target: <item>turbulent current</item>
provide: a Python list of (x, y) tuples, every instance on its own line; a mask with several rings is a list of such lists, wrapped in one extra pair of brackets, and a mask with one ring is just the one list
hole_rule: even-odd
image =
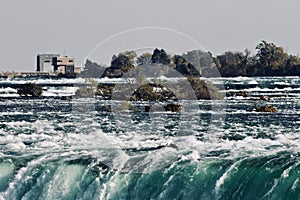
[[(20, 79), (0, 79), (0, 199), (7, 200), (29, 199), (27, 200), (42, 199), (52, 200), (59, 199), (135, 199), (139, 200), (154, 199), (182, 199), (186, 200), (199, 199), (203, 200), (232, 199), (253, 200), (257, 199), (292, 200), (300, 199), (300, 77), (272, 77), (249, 78), (239, 77), (237, 78), (218, 78), (210, 80), (215, 84), (224, 86), (222, 92), (248, 91), (249, 97), (226, 97), (222, 100), (205, 100), (181, 101), (190, 108), (183, 113), (157, 112), (146, 113), (130, 111), (106, 112), (101, 110), (104, 104), (114, 106), (124, 103), (96, 98), (62, 99), (58, 96), (73, 95), (78, 84), (84, 83), (84, 79), (60, 79), (56, 80), (44, 79), (32, 80)], [(34, 81), (45, 89), (42, 98), (18, 98), (14, 85), (21, 84), (27, 81)], [(255, 112), (255, 105), (259, 102), (258, 98), (264, 95), (270, 96), (270, 101), (263, 102), (278, 109), (277, 113)]]

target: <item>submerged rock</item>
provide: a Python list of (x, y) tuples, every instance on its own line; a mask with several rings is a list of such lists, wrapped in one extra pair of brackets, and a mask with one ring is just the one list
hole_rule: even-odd
[(17, 88), (17, 93), (21, 96), (26, 96), (26, 97), (28, 96), (37, 97), (41, 96), (43, 91), (42, 87), (39, 86), (34, 83), (27, 83), (22, 85)]
[(236, 92), (227, 92), (226, 95), (228, 97), (234, 97), (238, 96), (247, 97), (249, 96), (249, 93), (246, 91), (240, 91)]
[(69, 96), (63, 96), (62, 95), (61, 100), (70, 101), (71, 99), (71, 97)]
[[(186, 100), (205, 99), (203, 100), (218, 99), (222, 99), (223, 95), (219, 93), (219, 89), (212, 84), (208, 81), (201, 80), (198, 78), (193, 77), (189, 77), (184, 81), (188, 83), (186, 84), (177, 83), (172, 85), (166, 85), (162, 83), (148, 83), (141, 86), (136, 89), (132, 92), (132, 90), (128, 90), (129, 86), (127, 87), (116, 87), (119, 85), (107, 83), (103, 84), (91, 84), (91, 86), (82, 87), (77, 90), (74, 97), (95, 97), (95, 96), (106, 99), (111, 99), (123, 101), (126, 100), (134, 104), (133, 102), (145, 102), (149, 105), (135, 106), (137, 105), (125, 105), (121, 110), (141, 111), (142, 112), (158, 111), (183, 112), (184, 110), (184, 106), (178, 103), (178, 99)], [(109, 112), (115, 112), (110, 108), (104, 107), (99, 110)], [(153, 105), (159, 103), (161, 106)]]
[(184, 106), (180, 104), (168, 104), (165, 106), (164, 107), (166, 111), (177, 112), (184, 112)]
[(223, 97), (223, 96), (219, 91), (219, 89), (210, 82), (201, 80), (198, 78), (192, 77), (188, 77), (188, 81), (190, 84), (198, 100), (203, 99), (203, 100), (222, 99)]
[(164, 111), (171, 112), (184, 112), (184, 106), (180, 104), (174, 103), (169, 103), (171, 104), (163, 105), (154, 105), (150, 106), (150, 105), (145, 106), (145, 110), (143, 111), (148, 112), (166, 112)]
[(102, 108), (102, 111), (107, 112), (112, 112), (112, 110), (111, 105), (104, 105), (100, 108)]
[(256, 106), (256, 108), (255, 108), (257, 112), (278, 112), (277, 108), (273, 107), (269, 105), (265, 105), (263, 106)]
[(93, 88), (89, 87), (85, 86), (87, 87), (82, 87), (76, 90), (75, 95), (75, 97), (93, 97), (95, 94), (95, 92)]
[(265, 96), (261, 96), (260, 99), (261, 100), (269, 101), (270, 100), (270, 96), (264, 95)]

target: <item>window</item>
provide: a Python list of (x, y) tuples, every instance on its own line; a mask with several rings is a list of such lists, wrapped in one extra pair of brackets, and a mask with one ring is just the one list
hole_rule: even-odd
[(73, 60), (69, 60), (69, 62), (73, 62)]
[(72, 66), (67, 66), (66, 69), (66, 73), (70, 73), (74, 72), (74, 67)]

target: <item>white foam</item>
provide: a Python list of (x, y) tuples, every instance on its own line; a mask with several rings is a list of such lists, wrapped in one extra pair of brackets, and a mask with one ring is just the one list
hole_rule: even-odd
[(24, 150), (25, 148), (26, 150), (26, 146), (25, 144), (21, 142), (16, 142), (18, 143), (11, 143), (6, 145), (6, 149), (9, 151), (14, 152), (20, 152)]

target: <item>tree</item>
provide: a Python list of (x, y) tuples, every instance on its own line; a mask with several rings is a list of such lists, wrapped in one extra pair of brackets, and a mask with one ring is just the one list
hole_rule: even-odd
[(151, 64), (151, 60), (152, 56), (151, 53), (145, 53), (143, 54), (137, 58), (137, 64), (140, 65), (144, 65)]
[(281, 65), (281, 67), (285, 67), (282, 65), (285, 65), (288, 57), (288, 54), (284, 52), (284, 51), (283, 47), (277, 47), (275, 44), (266, 42), (267, 41), (262, 40), (256, 47), (257, 51), (258, 50), (257, 54), (256, 54), (259, 60), (259, 64), (266, 68), (266, 67), (270, 67), (273, 69), (278, 69)]
[(126, 73), (131, 69), (134, 67), (134, 59), (136, 55), (136, 53), (132, 51), (128, 52), (120, 53), (117, 57), (113, 56), (114, 59), (112, 59), (111, 64), (109, 68), (106, 68), (105, 72), (104, 72), (102, 77), (117, 78), (118, 78), (122, 77), (124, 73)]
[(299, 65), (300, 65), (300, 58), (298, 56), (290, 55), (289, 56), (287, 59), (287, 63), (292, 66)]
[(220, 72), (222, 75), (223, 76), (245, 76), (246, 74), (246, 61), (247, 63), (245, 55), (241, 52), (234, 52), (228, 51), (221, 55), (219, 55), (217, 56), (217, 60), (220, 67), (219, 68)]
[(161, 49), (160, 62), (165, 65), (166, 65), (170, 64), (170, 60), (169, 55), (166, 54), (165, 50)]
[(200, 70), (200, 67), (211, 67), (211, 66), (213, 62), (212, 58), (212, 54), (209, 52), (205, 52), (201, 50), (191, 50), (193, 51), (189, 51), (185, 54), (183, 54), (183, 56), (188, 62), (192, 64), (199, 70)]
[(96, 78), (101, 77), (101, 76), (105, 70), (107, 68), (104, 66), (102, 66), (98, 64), (95, 62), (93, 62), (88, 59), (87, 58), (85, 65), (85, 66), (82, 72), (81, 71), (81, 76), (86, 77), (92, 77)]
[(170, 64), (170, 59), (168, 55), (166, 53), (164, 49), (159, 50), (159, 49), (156, 48), (153, 53), (151, 59), (151, 63), (160, 63), (166, 65)]
[(134, 61), (130, 60), (130, 58), (125, 55), (120, 54), (116, 59), (112, 60), (111, 64), (111, 68), (114, 69), (119, 69), (125, 66), (133, 66), (133, 62)]
[(299, 74), (300, 70), (300, 58), (298, 56), (290, 55), (289, 54), (285, 68), (285, 75), (291, 76)]
[(176, 65), (175, 69), (183, 75), (186, 76), (200, 77), (200, 72), (190, 63), (183, 57), (181, 56), (175, 55), (174, 58), (174, 64)]
[(122, 55), (128, 57), (133, 66), (135, 64), (135, 60), (137, 56), (137, 53), (134, 51), (126, 51), (119, 54), (120, 57)]

